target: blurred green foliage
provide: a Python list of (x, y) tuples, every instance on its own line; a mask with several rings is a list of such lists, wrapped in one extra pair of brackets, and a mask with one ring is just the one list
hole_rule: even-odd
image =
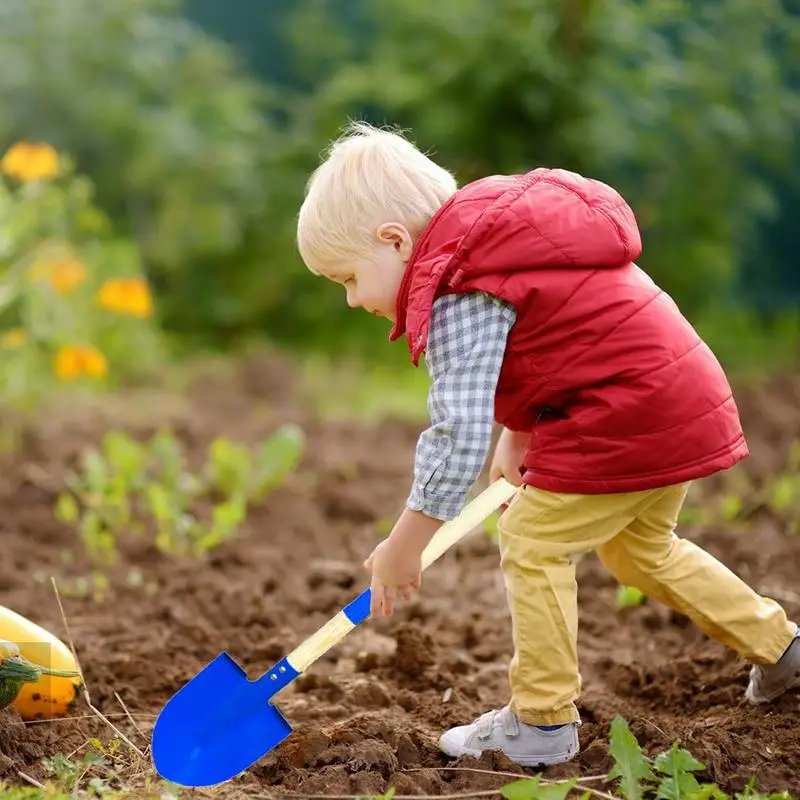
[(617, 186), (633, 204), (644, 232), (645, 250), (641, 262), (696, 321), (709, 316), (715, 327), (726, 305), (739, 301), (743, 278), (782, 290), (775, 263), (762, 254), (761, 238), (778, 211), (775, 189), (796, 163), (800, 105), (796, 89), (800, 22), (796, 0), (493, 0), (295, 0), (284, 2), (185, 0), (128, 0), (123, 5), (79, 0), (54, 5), (48, 0), (5, 0), (0, 9), (0, 145), (22, 138), (47, 141), (71, 154), (97, 187), (97, 200), (120, 233), (136, 240), (157, 295), (162, 322), (186, 341), (218, 346), (266, 333), (295, 346), (314, 344), (370, 349), (385, 342), (385, 323), (347, 310), (338, 290), (306, 272), (294, 247), (294, 223), (306, 179), (324, 147), (350, 117), (400, 125), (464, 182), (487, 173), (556, 165), (589, 173)]
[(121, 235), (131, 235), (139, 245), (168, 317), (191, 300), (198, 324), (216, 325), (238, 317), (237, 298), (249, 290), (241, 281), (248, 269), (243, 246), (254, 231), (263, 228), (266, 215), (264, 154), (269, 150), (269, 129), (264, 114), (268, 91), (237, 68), (229, 51), (180, 15), (180, 5), (169, 0), (128, 0), (123, 4), (75, 0), (55, 5), (47, 0), (7, 0), (0, 9), (0, 140), (6, 144), (23, 138), (43, 140), (73, 155), (79, 168), (93, 180), (99, 201)]
[[(0, 401), (5, 409), (32, 410), (63, 384), (84, 390), (100, 390), (146, 379), (162, 363), (161, 333), (152, 320), (153, 300), (143, 272), (138, 248), (131, 241), (117, 236), (106, 215), (98, 208), (91, 183), (49, 145), (20, 142), (1, 155), (0, 173)], [(5, 418), (0, 422), (0, 447), (18, 430), (13, 419), (8, 427)]]
[[(362, 50), (334, 69), (324, 58), (324, 37), (296, 36), (296, 48), (303, 58), (321, 62), (316, 93), (308, 99), (310, 116), (327, 136), (348, 113), (368, 112), (410, 128), (422, 146), (433, 151), (465, 181), (488, 173), (526, 170), (539, 165), (557, 165), (589, 173), (616, 185), (634, 206), (645, 237), (642, 265), (692, 314), (723, 298), (741, 267), (740, 250), (754, 234), (755, 224), (775, 210), (769, 178), (789, 169), (800, 116), (800, 98), (788, 87), (788, 72), (800, 21), (786, 13), (778, 0), (692, 3), (663, 0), (605, 3), (600, 0), (503, 0), (490, 4), (477, 0), (372, 0), (363, 11), (372, 22), (371, 35)], [(336, 19), (319, 20), (326, 3), (302, 3), (309, 22), (295, 25), (295, 30), (335, 30)]]

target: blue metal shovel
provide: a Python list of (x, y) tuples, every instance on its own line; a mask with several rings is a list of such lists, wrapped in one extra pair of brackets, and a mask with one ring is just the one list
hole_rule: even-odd
[[(288, 737), (293, 730), (279, 710), (270, 704), (271, 699), (370, 615), (370, 592), (368, 588), (335, 616), (259, 679), (251, 681), (245, 672), (228, 653), (223, 652), (177, 692), (165, 705), (156, 721), (152, 736), (152, 754), (156, 770), (166, 780), (188, 787), (213, 786), (235, 777)], [(424, 551), (422, 557), (423, 571), (510, 498), (516, 488), (501, 478), (466, 505), (459, 516), (441, 526)]]

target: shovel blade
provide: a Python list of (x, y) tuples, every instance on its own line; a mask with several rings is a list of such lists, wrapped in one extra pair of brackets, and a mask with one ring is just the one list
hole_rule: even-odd
[(211, 786), (229, 780), (245, 770), (290, 735), (292, 729), (279, 710), (268, 704), (269, 698), (287, 683), (288, 674), (283, 680), (268, 682), (270, 675), (257, 681), (249, 680), (244, 670), (226, 653), (222, 653), (177, 692), (164, 706), (154, 726), (152, 737), (152, 754), (155, 767), (161, 777), (176, 784), (189, 787)]

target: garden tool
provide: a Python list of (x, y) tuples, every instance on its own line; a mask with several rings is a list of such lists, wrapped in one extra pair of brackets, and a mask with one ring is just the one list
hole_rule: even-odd
[[(371, 592), (368, 588), (289, 654), (256, 680), (248, 679), (246, 672), (227, 652), (223, 652), (178, 691), (166, 704), (157, 718), (152, 735), (152, 753), (155, 767), (161, 777), (176, 784), (191, 787), (212, 786), (234, 778), (287, 738), (293, 730), (279, 710), (270, 704), (273, 697), (287, 686), (370, 615)], [(465, 506), (460, 515), (442, 525), (422, 553), (423, 571), (510, 498), (516, 489), (503, 478), (492, 484)]]

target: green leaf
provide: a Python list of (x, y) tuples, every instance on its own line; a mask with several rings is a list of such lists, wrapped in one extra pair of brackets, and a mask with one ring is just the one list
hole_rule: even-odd
[(738, 517), (742, 510), (744, 504), (742, 496), (735, 494), (728, 494), (723, 497), (720, 504), (720, 509), (723, 520), (728, 521), (732, 521)]
[(483, 532), (493, 541), (497, 541), (499, 537), (498, 525), (501, 514), (495, 513), (486, 518), (486, 519), (482, 525)]
[(756, 789), (756, 779), (754, 775), (748, 782), (743, 792), (738, 793), (734, 796), (736, 800), (794, 800), (794, 797), (786, 790), (778, 792), (771, 792), (767, 794), (760, 792)]
[(144, 494), (148, 508), (153, 516), (161, 523), (174, 517), (175, 513), (171, 503), (169, 493), (165, 487), (158, 483), (153, 482), (147, 485), (144, 490)]
[(796, 476), (789, 474), (785, 474), (778, 477), (772, 487), (770, 499), (770, 505), (774, 511), (787, 511), (800, 501), (800, 476)]
[(90, 509), (82, 517), (80, 521), (80, 533), (83, 543), (91, 557), (104, 561), (109, 564), (113, 564), (116, 559), (116, 538), (113, 531), (107, 530), (98, 512)]
[(211, 481), (218, 490), (227, 494), (232, 494), (246, 487), (249, 475), (253, 469), (251, 453), (246, 446), (233, 442), (225, 437), (217, 437), (210, 445), (208, 469)]
[(160, 430), (151, 441), (150, 446), (158, 467), (160, 481), (170, 488), (178, 486), (184, 471), (184, 456), (181, 445), (171, 432), (167, 430)]
[(577, 783), (577, 779), (546, 785), (541, 785), (541, 775), (531, 779), (524, 779), (507, 784), (500, 789), (500, 794), (507, 800), (564, 800)]
[(715, 784), (711, 783), (712, 784), (702, 784), (699, 789), (692, 793), (690, 800), (730, 800), (729, 795), (724, 792)]
[(215, 506), (212, 512), (212, 523), (214, 528), (218, 529), (228, 536), (241, 524), (245, 517), (246, 511), (246, 505), (243, 499), (239, 497), (234, 497), (228, 501)]
[(657, 772), (665, 776), (659, 784), (657, 792), (657, 800), (684, 800), (701, 788), (693, 773), (704, 769), (705, 765), (698, 761), (687, 751), (678, 747), (677, 741), (669, 750), (658, 755), (654, 763), (654, 767)]
[(85, 452), (82, 458), (85, 482), (89, 491), (102, 494), (109, 482), (109, 470), (108, 465), (105, 460), (99, 452), (92, 448)]
[(615, 763), (608, 777), (612, 780), (619, 780), (619, 788), (626, 800), (642, 800), (644, 793), (655, 777), (652, 771), (650, 761), (643, 752), (638, 742), (630, 730), (627, 722), (622, 717), (616, 717), (611, 724), (609, 752)]
[(538, 776), (532, 779), (526, 779), (520, 780), (507, 784), (500, 789), (500, 794), (507, 800), (533, 800), (536, 791), (540, 790), (540, 777)]
[(143, 447), (129, 435), (122, 431), (111, 430), (107, 433), (103, 441), (103, 453), (108, 463), (117, 473), (124, 482), (126, 487), (137, 479), (144, 465), (145, 455)]
[(70, 493), (66, 493), (59, 494), (55, 509), (55, 515), (57, 520), (63, 524), (72, 525), (76, 523), (80, 516), (80, 510), (77, 502), (74, 496)]
[(256, 456), (255, 472), (251, 486), (251, 496), (257, 499), (281, 485), (289, 474), (296, 466), (303, 452), (305, 441), (305, 433), (298, 425), (288, 424), (279, 428), (270, 439), (261, 445)]
[(629, 586), (619, 586), (617, 590), (616, 599), (616, 605), (617, 609), (622, 609), (636, 607), (641, 605), (645, 601), (646, 597), (642, 591), (635, 587)]

